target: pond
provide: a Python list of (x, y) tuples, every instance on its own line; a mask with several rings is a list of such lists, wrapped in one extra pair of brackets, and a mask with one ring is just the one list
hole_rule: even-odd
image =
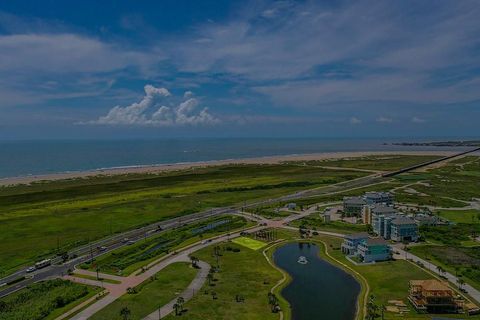
[[(325, 261), (318, 256), (319, 248), (317, 245), (304, 243), (289, 243), (278, 248), (274, 253), (273, 257), (276, 265), (287, 272), (291, 276), (292, 280), (287, 287), (282, 290), (281, 294), (290, 304), (292, 308), (292, 320), (306, 320), (317, 319), (340, 320), (351, 320), (355, 318), (357, 298), (361, 288), (359, 283), (349, 274), (344, 271)], [(299, 259), (300, 257), (305, 257), (308, 262), (302, 263), (305, 258)]]

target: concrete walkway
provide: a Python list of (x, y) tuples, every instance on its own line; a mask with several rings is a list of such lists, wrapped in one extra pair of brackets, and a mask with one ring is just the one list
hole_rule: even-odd
[[(207, 278), (209, 272), (210, 266), (207, 262), (199, 261), (198, 265), (200, 268), (195, 278), (190, 284), (179, 296), (183, 297), (185, 302), (186, 302), (193, 298), (194, 295), (200, 291)], [(158, 320), (166, 316), (174, 311), (174, 305), (177, 301), (178, 297), (169, 302), (169, 303), (163, 306), (158, 310), (158, 309), (143, 319), (144, 320)]]

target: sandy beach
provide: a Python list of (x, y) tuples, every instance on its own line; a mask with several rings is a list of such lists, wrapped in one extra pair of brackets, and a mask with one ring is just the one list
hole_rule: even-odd
[[(323, 153), (292, 155), (272, 156), (252, 158), (219, 160), (209, 161), (168, 164), (151, 165), (143, 166), (135, 166), (112, 168), (83, 171), (67, 172), (42, 175), (33, 175), (0, 179), (0, 186), (8, 186), (20, 184), (28, 184), (41, 181), (49, 181), (80, 178), (84, 178), (102, 175), (141, 174), (151, 174), (168, 171), (183, 170), (191, 168), (196, 168), (232, 164), (272, 164), (290, 161), (304, 161), (334, 159), (360, 157), (372, 155), (432, 155), (447, 156), (459, 152), (457, 151), (374, 151), (370, 152), (343, 152)], [(480, 155), (478, 152), (474, 155)]]

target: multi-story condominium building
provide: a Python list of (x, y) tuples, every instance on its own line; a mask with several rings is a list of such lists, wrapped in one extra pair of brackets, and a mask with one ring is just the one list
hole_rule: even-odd
[(357, 252), (357, 248), (360, 243), (365, 240), (369, 238), (369, 237), (368, 233), (358, 233), (354, 234), (346, 235), (342, 244), (341, 247), (342, 252), (347, 255), (355, 255)]
[(366, 192), (363, 197), (367, 203), (368, 204), (379, 204), (381, 203), (389, 205), (393, 205), (394, 199), (393, 195), (391, 193), (387, 192)]
[(365, 205), (366, 205), (366, 201), (361, 197), (345, 197), (343, 200), (343, 212), (348, 216), (359, 216), (362, 214), (362, 210)]
[(373, 230), (376, 234), (388, 239), (390, 238), (390, 221), (399, 214), (393, 207), (381, 204), (375, 204), (364, 210), (368, 210), (368, 215), (370, 216), (369, 220)]
[(366, 263), (380, 261), (384, 261), (392, 259), (392, 252), (391, 248), (386, 241), (382, 238), (369, 238), (362, 241), (358, 246), (358, 250), (357, 255), (361, 261)]
[(398, 213), (393, 207), (378, 204), (373, 206), (369, 206), (370, 223), (375, 234), (379, 235), (385, 239), (390, 239), (398, 242), (411, 241), (418, 242), (418, 225), (416, 221)]
[(390, 239), (399, 242), (409, 242), (413, 241), (414, 242), (418, 241), (418, 226), (416, 222), (412, 219), (407, 217), (399, 216), (390, 221)]

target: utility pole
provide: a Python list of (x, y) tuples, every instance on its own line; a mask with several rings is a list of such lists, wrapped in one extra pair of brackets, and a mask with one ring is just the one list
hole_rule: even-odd
[(93, 263), (93, 252), (91, 243), (89, 244), (90, 250), (90, 262)]
[(161, 313), (161, 304), (158, 310), (158, 312), (159, 320), (162, 318)]

